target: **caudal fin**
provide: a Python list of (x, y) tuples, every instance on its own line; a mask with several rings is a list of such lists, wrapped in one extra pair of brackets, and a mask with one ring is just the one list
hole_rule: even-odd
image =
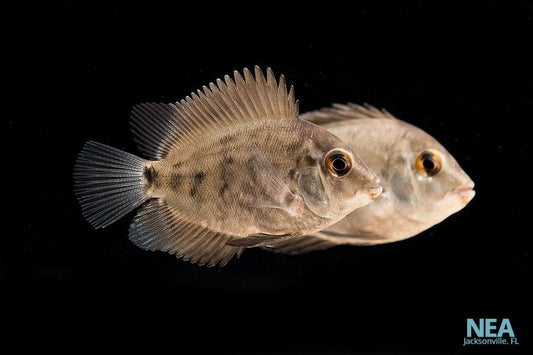
[(144, 180), (143, 174), (145, 165), (144, 160), (134, 155), (100, 143), (89, 141), (83, 147), (77, 158), (74, 169), (74, 191), (81, 206), (83, 215), (94, 228), (102, 228), (108, 226), (128, 213), (144, 202), (147, 198), (143, 190)]

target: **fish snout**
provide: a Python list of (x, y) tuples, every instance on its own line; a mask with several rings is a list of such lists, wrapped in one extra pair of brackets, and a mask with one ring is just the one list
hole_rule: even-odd
[(362, 188), (356, 191), (352, 205), (351, 206), (353, 211), (353, 206), (356, 205), (357, 209), (373, 202), (382, 192), (383, 188), (378, 177), (377, 179), (372, 179), (370, 183), (365, 184)]
[(458, 194), (461, 201), (464, 205), (468, 204), (473, 198), (475, 196), (474, 183), (471, 179), (469, 181), (461, 185), (457, 188), (454, 191)]

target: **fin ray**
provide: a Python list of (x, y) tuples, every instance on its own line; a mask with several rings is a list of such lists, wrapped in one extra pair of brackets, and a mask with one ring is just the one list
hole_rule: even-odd
[(210, 266), (218, 265), (223, 266), (235, 256), (241, 254), (243, 247), (226, 245), (233, 238), (225, 233), (216, 232), (204, 227), (187, 221), (162, 200), (155, 199), (150, 201), (138, 211), (130, 227), (129, 237), (132, 242), (143, 249), (165, 251), (185, 260), (202, 265), (206, 264)]
[(314, 235), (306, 235), (302, 236), (299, 236), (288, 239), (277, 241), (273, 244), (263, 249), (272, 251), (276, 253), (280, 253), (292, 255), (296, 255), (318, 250), (322, 250), (342, 244), (343, 243), (337, 243), (332, 240), (328, 239), (323, 239)]
[(274, 235), (262, 233), (251, 235), (242, 238), (235, 238), (228, 242), (228, 245), (236, 246), (253, 247), (264, 246), (278, 243), (279, 241), (283, 241), (293, 237), (292, 235), (288, 234), (278, 235)]
[(97, 228), (102, 228), (114, 222), (137, 207), (146, 200), (144, 189), (144, 179), (143, 174), (145, 165), (144, 160), (126, 152), (97, 142), (89, 141), (83, 147), (77, 158), (74, 169), (74, 191), (81, 206), (83, 215), (91, 225)]
[(302, 118), (317, 125), (328, 124), (336, 122), (341, 122), (347, 120), (367, 118), (388, 119), (397, 119), (391, 114), (382, 108), (381, 110), (369, 104), (358, 105), (353, 103), (343, 104), (334, 103), (331, 107), (321, 108), (321, 109), (305, 113), (301, 115)]
[(132, 131), (139, 148), (148, 158), (156, 160), (162, 159), (173, 149), (184, 144), (195, 142), (203, 135), (226, 126), (257, 119), (261, 120), (274, 119), (289, 119), (298, 117), (298, 104), (295, 100), (293, 86), (287, 94), (284, 76), (277, 82), (271, 68), (267, 69), (267, 79), (257, 65), (254, 70), (255, 76), (247, 69), (242, 70), (244, 77), (235, 70), (233, 80), (228, 76), (224, 76), (224, 81), (217, 79), (217, 85), (211, 83), (177, 103), (173, 104), (153, 103), (145, 103), (134, 106), (131, 115), (131, 121)]

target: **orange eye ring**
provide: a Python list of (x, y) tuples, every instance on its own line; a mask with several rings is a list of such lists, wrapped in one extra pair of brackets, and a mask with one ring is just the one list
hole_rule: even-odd
[(327, 153), (325, 160), (325, 164), (329, 172), (334, 176), (340, 177), (348, 174), (351, 169), (352, 165), (352, 161), (349, 153), (343, 150), (339, 149), (335, 149)]
[(439, 153), (434, 150), (426, 150), (418, 154), (416, 161), (416, 166), (419, 172), (424, 175), (430, 177), (436, 175), (441, 169), (442, 165), (442, 161)]

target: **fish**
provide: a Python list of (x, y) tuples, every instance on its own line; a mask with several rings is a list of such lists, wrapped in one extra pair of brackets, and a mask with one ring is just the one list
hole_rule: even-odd
[(448, 217), (464, 208), (475, 196), (474, 183), (451, 154), (434, 138), (422, 129), (396, 118), (386, 110), (381, 110), (367, 104), (363, 106), (350, 103), (346, 105), (339, 104), (303, 114), (302, 118), (319, 125), (334, 134), (356, 151), (370, 168), (377, 173), (381, 180), (383, 192), (374, 202), (352, 212), (339, 222), (319, 232), (278, 243), (272, 250), (276, 252), (290, 254), (299, 254), (316, 250), (322, 250), (338, 245), (374, 245), (394, 242), (410, 238), (441, 222)]
[(269, 67), (265, 75), (257, 65), (253, 73), (245, 67), (242, 75), (236, 70), (233, 75), (218, 79), (176, 103), (143, 103), (133, 106), (131, 113), (132, 132), (143, 158), (94, 141), (86, 142), (76, 160), (74, 167), (74, 192), (79, 202), (83, 216), (95, 228), (106, 227), (139, 207), (129, 227), (129, 239), (136, 245), (146, 250), (167, 252), (193, 264), (224, 267), (234, 256), (239, 257), (245, 248), (263, 246), (321, 230), (338, 221), (354, 210), (372, 202), (383, 191), (379, 178), (349, 146), (323, 128), (300, 118), (293, 85), (288, 92), (284, 75), (277, 79)]

